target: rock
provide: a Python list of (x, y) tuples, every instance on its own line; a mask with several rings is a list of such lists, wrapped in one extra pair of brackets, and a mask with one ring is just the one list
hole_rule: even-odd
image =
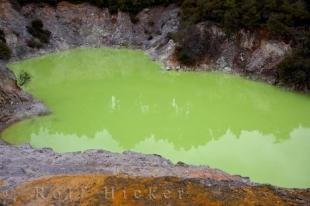
[[(12, 205), (76, 205), (78, 201), (80, 205), (98, 205), (99, 203), (107, 205), (113, 204), (140, 205), (154, 205), (187, 203), (193, 205), (203, 205), (207, 204), (226, 205), (304, 205), (310, 200), (310, 189), (286, 189), (265, 185), (255, 184), (240, 176), (233, 176), (221, 171), (204, 166), (192, 166), (181, 163), (174, 165), (167, 160), (156, 155), (147, 155), (131, 152), (126, 152), (122, 154), (94, 150), (81, 153), (74, 153), (58, 154), (46, 149), (34, 149), (29, 146), (14, 147), (4, 144), (0, 144), (0, 165), (5, 165), (0, 171), (0, 203)], [(167, 189), (173, 191), (183, 188), (184, 197), (180, 199), (173, 196), (167, 199), (160, 198)], [(138, 199), (132, 197), (133, 190), (141, 190), (141, 194), (149, 194), (150, 187), (154, 189), (155, 200), (146, 198)], [(109, 200), (105, 198), (105, 188), (114, 189), (115, 197)], [(60, 193), (65, 196), (72, 194), (72, 199), (55, 199), (54, 195)], [(124, 199), (119, 196), (125, 189), (129, 198)], [(84, 195), (80, 194), (82, 188), (87, 188)], [(44, 194), (44, 198), (36, 196), (40, 191), (40, 196)]]
[(37, 178), (52, 175), (88, 173), (92, 173), (113, 174), (116, 169), (119, 173), (131, 176), (156, 176), (156, 177), (173, 175), (178, 177), (187, 178), (207, 177), (209, 178), (221, 180), (232, 180), (241, 181), (242, 177), (230, 175), (221, 171), (212, 169), (206, 166), (204, 167), (200, 167), (180, 164), (176, 166), (172, 164), (169, 160), (163, 158), (157, 155), (146, 155), (134, 152), (125, 152), (121, 154), (100, 150), (88, 150), (84, 152), (79, 152), (60, 154), (56, 153), (50, 149), (34, 149), (31, 145), (27, 144), (19, 146), (13, 146), (2, 143), (0, 146), (0, 165), (5, 165), (5, 167), (0, 170), (0, 179), (10, 179), (9, 187), (14, 187), (34, 177)]
[(283, 60), (286, 54), (290, 52), (291, 48), (289, 45), (282, 42), (266, 41), (262, 41), (260, 47), (254, 51), (252, 55), (248, 61), (249, 62), (246, 66), (246, 70), (258, 73), (262, 72), (264, 70), (271, 70)]
[(0, 199), (6, 204), (13, 205), (40, 205), (44, 206), (55, 205), (152, 205), (251, 205), (264, 205), (268, 206), (283, 205), (306, 205), (309, 200), (310, 195), (310, 191), (274, 189), (268, 186), (250, 186), (224, 182), (207, 182), (196, 179), (183, 179), (172, 177), (140, 177), (120, 176), (98, 175), (69, 175), (43, 178), (30, 181), (23, 184), (3, 195), (0, 194)]

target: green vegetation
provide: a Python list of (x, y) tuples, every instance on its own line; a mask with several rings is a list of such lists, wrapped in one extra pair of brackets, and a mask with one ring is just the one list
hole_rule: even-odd
[(38, 40), (33, 38), (27, 41), (27, 45), (32, 48), (39, 49), (43, 47), (43, 44)]
[(28, 73), (24, 71), (21, 71), (19, 75), (18, 73), (17, 82), (19, 86), (21, 86), (25, 85), (30, 82), (31, 78), (31, 75)]
[(309, 32), (301, 47), (297, 48), (293, 51), (292, 55), (286, 58), (279, 66), (279, 81), (280, 81), (288, 85), (295, 87), (295, 89), (302, 90), (310, 90), (310, 35)]
[[(176, 56), (179, 61), (186, 65), (192, 65), (202, 58), (205, 53), (196, 51), (208, 51), (208, 48), (213, 48), (207, 42), (207, 37), (202, 44), (200, 37), (205, 32), (191, 29), (192, 25), (205, 21), (211, 21), (216, 23), (225, 30), (227, 34), (232, 34), (241, 29), (253, 30), (258, 29), (267, 28), (271, 38), (279, 38), (291, 42), (294, 48), (292, 54), (285, 59), (278, 67), (278, 75), (279, 81), (287, 85), (292, 86), (299, 90), (310, 90), (310, 42), (309, 21), (310, 23), (309, 1), (301, 0), (226, 0), (184, 0), (182, 4), (182, 25), (180, 31), (173, 36), (182, 36), (185, 38), (174, 38), (178, 44), (178, 48), (176, 52)], [(191, 41), (197, 39), (196, 45)], [(189, 34), (191, 38), (187, 37)]]
[(9, 47), (7, 46), (4, 32), (1, 29), (0, 32), (0, 59), (7, 60), (11, 58), (11, 51)]
[(214, 55), (218, 54), (218, 50), (219, 48), (215, 45), (220, 43), (220, 39), (212, 40), (207, 36), (209, 36), (208, 32), (204, 30), (202, 31), (198, 29), (194, 24), (187, 29), (181, 29), (175, 34), (170, 34), (172, 39), (177, 42), (176, 55), (177, 59), (186, 65), (193, 65), (198, 62), (202, 60), (202, 56), (203, 57), (207, 54), (211, 56)]
[[(179, 61), (185, 65), (192, 65), (202, 58), (212, 46), (207, 38), (202, 39), (198, 37), (204, 36), (205, 31), (200, 31), (192, 27), (198, 22), (210, 21), (214, 22), (224, 29), (228, 35), (232, 34), (241, 29), (254, 30), (264, 28), (268, 29), (271, 38), (280, 38), (292, 42), (293, 47), (293, 54), (285, 59), (279, 66), (278, 77), (280, 82), (293, 86), (297, 89), (302, 90), (310, 90), (310, 81), (309, 36), (309, 21), (310, 23), (309, 1), (301, 0), (205, 0), (184, 0), (181, 5), (182, 11), (182, 21), (181, 28), (177, 33), (173, 35), (174, 39), (177, 43), (178, 47), (176, 51), (176, 56)], [(198, 39), (195, 43), (187, 36)]]
[[(44, 44), (48, 44), (50, 40), (51, 32), (47, 30), (43, 29), (43, 24), (41, 20), (37, 19), (34, 19), (28, 27), (27, 25), (27, 31), (36, 39), (32, 39), (27, 42), (28, 46), (34, 48), (39, 48), (43, 47)], [(39, 41), (35, 40), (38, 39)]]
[[(82, 3), (87, 2), (95, 5), (99, 7), (102, 7), (109, 8), (111, 13), (115, 13), (119, 10), (133, 14), (137, 14), (140, 11), (145, 8), (151, 7), (159, 5), (168, 5), (177, 1), (175, 0), (152, 0), (148, 1), (144, 0), (68, 0), (69, 2), (74, 3)], [(29, 3), (47, 3), (52, 5), (56, 5), (57, 3), (63, 1), (61, 0), (42, 0), (44, 1), (38, 0), (16, 0), (22, 5)]]
[[(200, 35), (194, 33), (199, 31), (193, 31), (192, 26), (197, 23), (206, 21), (210, 21), (214, 22), (224, 29), (227, 34), (231, 34), (243, 28), (249, 30), (253, 30), (263, 28), (267, 28), (272, 38), (283, 38), (294, 42), (297, 42), (305, 38), (305, 35), (301, 35), (309, 30), (310, 13), (309, 10), (309, 3), (304, 0), (231, 0), (184, 0), (181, 5), (182, 11), (182, 21), (181, 28), (178, 35), (183, 35), (187, 36), (186, 31), (188, 32), (188, 35)], [(181, 63), (186, 64), (196, 61), (198, 55), (183, 55), (190, 53), (198, 48), (190, 48), (194, 45), (189, 42), (176, 41), (180, 47), (177, 51), (176, 56)]]
[(6, 41), (4, 32), (1, 30), (0, 31), (0, 42), (4, 42), (5, 44)]
[(224, 27), (227, 32), (232, 32), (237, 31), (241, 28), (252, 29), (259, 27), (268, 26), (269, 31), (278, 35), (280, 30), (282, 32), (286, 31), (293, 32), (292, 30), (296, 27), (303, 26), (310, 21), (309, 6), (305, 0), (238, 0), (240, 1), (232, 0), (184, 0), (181, 6), (182, 8), (182, 17), (185, 24), (191, 24), (209, 20), (215, 22)]
[(1, 42), (0, 43), (0, 59), (7, 60), (11, 58), (11, 50), (9, 48), (5, 43)]

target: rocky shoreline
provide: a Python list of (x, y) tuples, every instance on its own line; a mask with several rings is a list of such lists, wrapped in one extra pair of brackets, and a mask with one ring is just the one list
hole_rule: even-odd
[(0, 64), (0, 106), (1, 110), (0, 117), (0, 132), (10, 125), (14, 123), (23, 119), (35, 116), (48, 114), (49, 110), (39, 101), (35, 99), (29, 94), (23, 91), (18, 86), (16, 82), (15, 76), (5, 67)]
[(56, 153), (51, 149), (47, 148), (39, 149), (34, 148), (30, 145), (14, 146), (10, 146), (3, 142), (0, 142), (0, 151), (1, 163), (0, 177), (5, 182), (5, 186), (0, 189), (11, 189), (29, 180), (47, 176), (78, 174), (91, 174), (89, 173), (108, 175), (125, 175), (133, 177), (161, 177), (170, 176), (187, 179), (196, 178), (210, 179), (210, 181), (230, 181), (240, 185), (256, 186), (256, 183), (251, 183), (249, 179), (238, 176), (233, 176), (219, 170), (213, 169), (206, 166), (192, 166), (181, 163), (181, 162), (176, 165), (158, 155), (148, 155), (127, 151), (120, 153), (114, 153), (102, 150), (88, 150), (84, 152), (60, 153)]
[[(126, 203), (130, 205), (142, 205), (161, 204), (206, 205), (214, 204), (223, 205), (306, 205), (310, 203), (310, 189), (287, 189), (253, 183), (247, 178), (230, 175), (221, 171), (204, 166), (191, 166), (180, 163), (176, 165), (157, 155), (147, 155), (130, 152), (118, 154), (100, 150), (61, 154), (56, 153), (50, 149), (34, 149), (30, 145), (14, 146), (8, 145), (0, 140), (0, 204), (7, 205), (78, 205), (77, 201), (82, 205), (92, 205)], [(179, 9), (174, 5), (143, 10), (137, 16), (138, 22), (132, 23), (129, 14), (119, 12), (112, 16), (108, 10), (99, 8), (86, 4), (75, 5), (63, 1), (55, 7), (33, 4), (27, 5), (19, 10), (14, 9), (9, 1), (3, 0), (0, 3), (0, 27), (5, 33), (7, 44), (12, 50), (12, 59), (8, 62), (0, 62), (0, 131), (19, 120), (49, 113), (48, 108), (18, 87), (15, 77), (6, 67), (7, 63), (62, 50), (80, 47), (113, 47), (118, 46), (142, 49), (154, 59), (162, 63), (168, 69), (186, 70), (189, 68), (182, 68), (174, 58), (175, 43), (169, 36), (179, 28)], [(211, 39), (219, 50), (212, 55), (207, 55), (204, 61), (197, 64), (197, 68), (204, 70), (219, 70), (248, 76), (266, 81), (275, 84), (275, 67), (291, 50), (291, 46), (284, 42), (266, 39), (263, 34), (240, 31), (235, 37), (229, 38), (216, 26), (205, 23), (197, 25), (200, 29), (207, 29), (211, 35)], [(152, 201), (145, 199), (141, 202), (133, 198), (122, 202), (118, 199), (106, 201), (99, 198), (104, 186), (114, 184), (131, 190), (139, 185), (177, 187), (184, 186), (188, 195), (185, 199), (160, 200)], [(34, 49), (27, 46), (27, 41), (32, 38), (25, 28), (32, 19), (41, 19), (45, 28), (51, 31), (52, 36), (49, 44), (40, 49)], [(50, 196), (58, 188), (49, 188), (51, 184), (61, 187), (67, 185), (78, 188), (86, 184), (90, 189), (85, 197), (76, 199), (72, 202), (58, 202)], [(26, 197), (29, 191), (39, 185), (48, 186), (47, 198), (39, 199)], [(14, 196), (14, 202), (8, 193), (12, 192)]]

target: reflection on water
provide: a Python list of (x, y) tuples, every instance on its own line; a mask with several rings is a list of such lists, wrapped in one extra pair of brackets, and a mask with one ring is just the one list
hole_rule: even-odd
[(220, 168), (233, 174), (250, 175), (252, 179), (258, 182), (267, 183), (271, 181), (274, 184), (284, 186), (297, 185), (300, 187), (309, 187), (310, 181), (308, 177), (310, 173), (309, 157), (304, 155), (308, 153), (310, 147), (309, 128), (296, 128), (290, 134), (290, 138), (286, 141), (279, 143), (274, 135), (264, 135), (257, 131), (242, 131), (238, 137), (229, 130), (221, 137), (216, 140), (212, 140), (198, 146), (183, 145), (182, 147), (176, 146), (176, 142), (167, 138), (162, 138), (152, 135), (130, 147), (121, 146), (117, 140), (113, 138), (109, 132), (105, 130), (98, 132), (91, 138), (85, 136), (81, 136), (58, 133), (51, 133), (47, 130), (41, 129), (36, 133), (32, 134), (29, 142), (36, 147), (44, 147), (47, 145), (53, 145), (53, 148), (60, 152), (86, 150), (90, 148), (95, 149), (103, 149), (115, 152), (121, 152), (125, 150), (131, 150), (148, 154), (159, 154), (175, 162), (180, 161), (198, 165), (209, 164), (211, 167)]
[(159, 66), (139, 51), (103, 49), (79, 49), (24, 61), (10, 66), (17, 74), (23, 69), (31, 74), (32, 80), (26, 89), (39, 98), (53, 111), (52, 115), (27, 120), (16, 124), (0, 135), (7, 141), (14, 144), (29, 142), (36, 147), (51, 147), (60, 152), (93, 149), (105, 149), (117, 152), (132, 150), (145, 153), (156, 153), (175, 161), (181, 161), (194, 164), (206, 164), (233, 173), (251, 177), (255, 181), (266, 182), (288, 187), (310, 187), (310, 168), (310, 97), (291, 93), (260, 83), (245, 80), (239, 77), (217, 73), (178, 73), (161, 71)]

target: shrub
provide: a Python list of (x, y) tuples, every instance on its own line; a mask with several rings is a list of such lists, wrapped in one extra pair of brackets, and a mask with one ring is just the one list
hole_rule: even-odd
[(3, 31), (1, 29), (0, 31), (0, 42), (6, 43), (5, 35)]
[(308, 33), (305, 38), (300, 47), (301, 48), (296, 48), (291, 55), (284, 59), (282, 63), (279, 66), (278, 75), (279, 81), (288, 85), (295, 87), (295, 89), (302, 90), (310, 90), (310, 34)]
[(270, 32), (273, 36), (287, 36), (289, 33), (289, 29), (285, 23), (283, 21), (285, 17), (283, 14), (272, 14), (268, 20), (267, 23), (267, 27)]
[(176, 57), (182, 64), (190, 66), (193, 65), (198, 62), (204, 58), (206, 54), (211, 55), (215, 54), (217, 52), (214, 49), (217, 47), (211, 48), (213, 47), (213, 43), (208, 36), (208, 33), (205, 31), (201, 31), (195, 26), (190, 26), (185, 29), (183, 29), (177, 33), (173, 35), (172, 35), (175, 41), (177, 42), (176, 53), (175, 52)]
[(130, 14), (130, 18), (132, 23), (135, 24), (139, 23), (139, 17), (138, 19), (137, 15), (133, 14)]
[(11, 58), (11, 51), (10, 49), (5, 43), (1, 42), (0, 43), (0, 59), (7, 60)]
[(32, 48), (39, 49), (43, 47), (43, 44), (39, 41), (35, 39), (31, 39), (27, 41), (27, 45)]
[[(119, 10), (126, 12), (133, 13), (131, 14), (136, 14), (143, 9), (149, 7), (151, 7), (159, 5), (166, 5), (179, 2), (179, 0), (153, 0), (149, 1), (143, 0), (68, 0), (69, 2), (74, 3), (82, 3), (87, 2), (100, 7), (110, 8), (109, 9), (111, 13), (115, 13)], [(55, 5), (62, 0), (42, 0), (44, 1), (36, 0), (18, 0), (16, 1), (20, 3), (18, 4), (24, 5), (30, 3), (47, 3), (51, 5)]]
[(18, 76), (17, 78), (17, 82), (19, 86), (23, 86), (30, 82), (31, 78), (30, 74), (24, 71), (21, 71)]
[(20, 11), (21, 10), (21, 6), (18, 0), (9, 0), (9, 1), (11, 4), (13, 9), (17, 10), (15, 11)]
[[(292, 28), (300, 26), (305, 26), (310, 19), (309, 8), (307, 4), (308, 1), (302, 0), (227, 0), (203, 0), (199, 1), (195, 0), (184, 0), (182, 3), (182, 20), (191, 24), (208, 20), (216, 22), (223, 27), (228, 32), (233, 32), (243, 28), (250, 29), (268, 25), (269, 30), (278, 36), (284, 34), (289, 31), (288, 28)], [(280, 30), (284, 28), (284, 31)]]
[(43, 22), (40, 20), (38, 19), (36, 19), (31, 22), (31, 27), (35, 29), (36, 30), (42, 30), (43, 28)]
[[(255, 29), (263, 27), (267, 27), (273, 37), (279, 38), (278, 37), (292, 40), (296, 42), (300, 35), (302, 30), (305, 31), (309, 30), (310, 13), (309, 10), (309, 1), (303, 0), (183, 0), (181, 4), (181, 19), (182, 17), (181, 28), (177, 33), (178, 34), (171, 35), (167, 38), (173, 38), (181, 46), (176, 49), (176, 54), (181, 63), (186, 64), (193, 62), (197, 59), (196, 48), (191, 48), (191, 46), (195, 47), (199, 46), (191, 43), (192, 42), (185, 43), (183, 38), (175, 38), (175, 36), (185, 35), (183, 31), (191, 25), (205, 21), (211, 21), (224, 28), (227, 34), (231, 34), (243, 28), (246, 29)], [(204, 40), (198, 40), (204, 47), (208, 45), (208, 43), (200, 42)], [(209, 41), (206, 38), (204, 41)]]
[(284, 83), (291, 86), (295, 87), (295, 89), (302, 90), (309, 90), (310, 88), (310, 58), (302, 58), (295, 54), (291, 56), (286, 58), (279, 66), (279, 80)]
[(58, 0), (42, 0), (44, 1), (36, 0), (16, 0), (20, 5), (24, 5), (30, 3), (47, 3), (51, 5), (55, 5), (60, 1)]
[(167, 37), (168, 39), (172, 39), (173, 41), (178, 42), (179, 41), (180, 31), (178, 32), (169, 32), (167, 33)]
[(4, 32), (1, 29), (0, 32), (0, 59), (7, 60), (11, 58), (11, 51), (9, 47), (7, 46)]
[(148, 26), (153, 27), (155, 24), (155, 22), (151, 20), (148, 22)]
[[(43, 44), (48, 44), (50, 40), (51, 32), (43, 29), (43, 22), (41, 20), (37, 19), (35, 20), (33, 20), (30, 25), (27, 26), (27, 30), (31, 35), (39, 40), (42, 44), (43, 47)], [(31, 44), (29, 45), (34, 46), (35, 49), (38, 46), (34, 44), (34, 41), (33, 41), (29, 43)]]

